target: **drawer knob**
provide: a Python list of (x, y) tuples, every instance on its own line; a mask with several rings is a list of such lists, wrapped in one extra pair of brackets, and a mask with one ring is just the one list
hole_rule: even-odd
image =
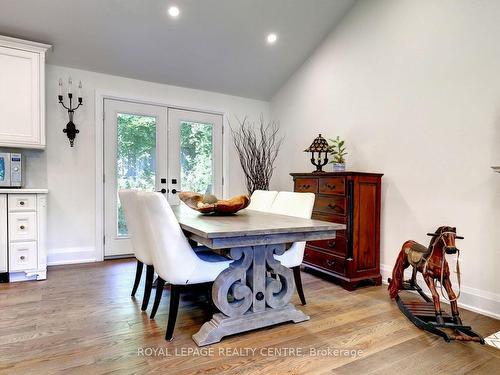
[(329, 242), (327, 243), (329, 247), (334, 248), (336, 245), (336, 241), (334, 240), (329, 240), (331, 241), (327, 241)]
[(336, 187), (336, 185), (327, 184), (328, 189), (334, 190)]
[(333, 260), (327, 260), (326, 262), (328, 266), (333, 267), (335, 263), (335, 261)]
[(310, 187), (310, 185), (309, 184), (306, 184), (302, 185), (302, 188), (305, 189), (309, 189)]
[(24, 230), (25, 228), (24, 224), (23, 226), (22, 224), (20, 227), (21, 230)]
[(22, 207), (25, 203), (24, 201), (20, 201), (19, 203)]
[(332, 209), (335, 209), (339, 206), (336, 204), (332, 204), (330, 203), (329, 202), (328, 207)]
[(26, 259), (24, 255), (19, 257), (21, 258), (20, 259), (24, 261)]

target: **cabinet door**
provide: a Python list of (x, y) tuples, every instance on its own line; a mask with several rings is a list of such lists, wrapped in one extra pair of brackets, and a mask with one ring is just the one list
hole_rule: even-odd
[(0, 272), (8, 272), (7, 263), (7, 255), (8, 251), (7, 242), (7, 196), (4, 194), (0, 194)]
[(45, 138), (43, 126), (41, 106), (42, 102), (41, 84), (41, 57), (39, 53), (26, 51), (10, 48), (0, 47), (0, 116), (1, 120), (0, 131), (0, 146), (23, 147), (30, 147), (39, 148), (44, 146)]

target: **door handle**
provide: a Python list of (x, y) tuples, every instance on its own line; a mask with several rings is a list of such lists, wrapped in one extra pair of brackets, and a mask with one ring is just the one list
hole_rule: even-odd
[(164, 188), (162, 188), (159, 192), (163, 194), (167, 193), (167, 190)]
[(179, 191), (174, 188), (174, 189), (171, 190), (172, 195), (173, 194), (176, 194), (177, 192), (181, 192)]

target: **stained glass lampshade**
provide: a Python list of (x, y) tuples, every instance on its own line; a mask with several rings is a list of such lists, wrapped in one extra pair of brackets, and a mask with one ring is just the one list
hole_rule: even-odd
[(329, 146), (327, 141), (320, 134), (312, 143), (308, 148), (303, 151), (311, 153), (311, 157), (310, 162), (317, 168), (313, 173), (323, 173), (322, 167), (328, 163), (328, 156)]

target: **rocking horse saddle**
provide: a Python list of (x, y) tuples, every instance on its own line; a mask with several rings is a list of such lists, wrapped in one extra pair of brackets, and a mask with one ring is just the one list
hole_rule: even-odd
[(416, 266), (424, 259), (429, 252), (428, 248), (420, 244), (415, 242), (410, 247), (405, 249), (405, 252), (407, 256), (408, 262), (413, 265)]

